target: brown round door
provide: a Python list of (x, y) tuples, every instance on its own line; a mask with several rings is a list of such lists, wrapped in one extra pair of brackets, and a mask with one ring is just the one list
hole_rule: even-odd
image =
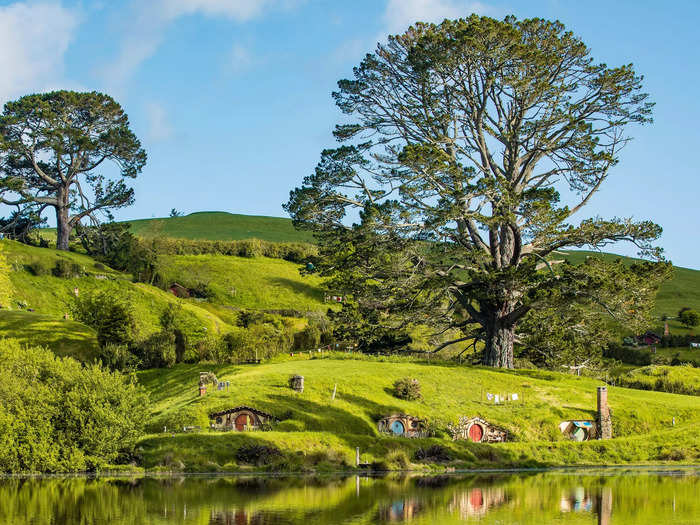
[(248, 415), (246, 414), (242, 414), (238, 416), (237, 416), (235, 420), (235, 426), (236, 430), (241, 431), (243, 431), (245, 426), (248, 424)]
[(469, 437), (471, 441), (476, 442), (481, 442), (483, 435), (483, 430), (481, 426), (477, 424), (473, 424), (469, 429)]

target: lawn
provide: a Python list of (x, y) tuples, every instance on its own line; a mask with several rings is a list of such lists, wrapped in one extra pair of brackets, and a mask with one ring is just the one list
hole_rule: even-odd
[[(438, 443), (453, 450), (455, 457), (469, 464), (499, 463), (504, 465), (614, 463), (657, 461), (674, 457), (691, 460), (700, 459), (700, 436), (688, 431), (700, 425), (700, 404), (696, 397), (609, 387), (610, 406), (613, 411), (616, 440), (581, 444), (564, 441), (556, 426), (564, 419), (594, 419), (596, 387), (602, 383), (593, 379), (534, 370), (508, 371), (404, 361), (390, 362), (379, 359), (310, 359), (306, 356), (259, 365), (231, 366), (179, 365), (170, 370), (151, 370), (138, 373), (139, 380), (151, 393), (153, 413), (148, 427), (154, 432), (190, 425), (207, 426), (207, 413), (241, 405), (252, 406), (281, 418), (271, 432), (246, 434), (205, 432), (197, 435), (149, 436), (142, 444), (147, 467), (153, 468), (173, 461), (187, 470), (233, 469), (235, 449), (244, 442), (272, 443), (293, 457), (299, 451), (336, 455), (336, 460), (351, 463), (354, 447), (360, 446), (370, 461), (394, 461), (397, 454), (411, 456), (417, 446)], [(477, 416), (508, 429), (512, 443), (492, 446), (451, 442), (444, 431), (448, 423), (455, 423), (460, 416)], [(375, 420), (390, 413), (405, 413), (427, 419), (441, 437), (425, 440), (412, 440), (379, 436)], [(394, 380), (406, 376), (420, 380), (424, 400), (411, 402), (397, 399), (389, 393)], [(232, 383), (229, 391), (211, 391), (206, 397), (198, 397), (197, 386), (199, 371), (214, 370), (220, 380)], [(486, 393), (519, 393), (520, 401), (497, 406), (486, 401)], [(287, 380), (292, 373), (305, 376), (305, 390), (301, 395), (287, 388)], [(330, 399), (335, 386), (337, 390), (336, 400)], [(304, 466), (293, 461), (292, 469)]]
[(303, 276), (299, 274), (299, 265), (284, 260), (262, 257), (246, 258), (218, 255), (190, 255), (188, 256), (162, 256), (161, 260), (164, 264), (169, 280), (190, 287), (200, 283), (206, 283), (215, 294), (212, 302), (232, 307), (263, 310), (280, 309), (293, 309), (299, 311), (325, 311), (329, 306), (323, 302), (323, 292), (321, 288), (321, 280), (317, 275)]
[(0, 338), (14, 338), (25, 344), (35, 346), (44, 346), (50, 349), (59, 356), (70, 356), (85, 362), (90, 362), (97, 356), (98, 346), (95, 332), (89, 327), (77, 322), (24, 311), (0, 311)]
[(141, 237), (165, 237), (189, 239), (218, 240), (239, 240), (255, 238), (273, 242), (314, 242), (311, 233), (299, 231), (294, 228), (290, 219), (274, 217), (242, 215), (223, 212), (197, 212), (185, 216), (177, 217), (138, 220), (128, 221), (132, 226), (131, 231)]

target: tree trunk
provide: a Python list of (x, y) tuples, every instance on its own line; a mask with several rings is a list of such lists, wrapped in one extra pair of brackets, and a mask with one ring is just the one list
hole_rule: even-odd
[(64, 191), (59, 190), (57, 197), (58, 203), (56, 207), (57, 229), (57, 249), (60, 250), (68, 251), (71, 229), (69, 221), (69, 209), (67, 195)]
[(487, 366), (512, 369), (514, 367), (513, 362), (514, 325), (507, 326), (501, 320), (496, 318), (490, 321), (486, 327), (486, 344), (483, 356), (483, 364)]

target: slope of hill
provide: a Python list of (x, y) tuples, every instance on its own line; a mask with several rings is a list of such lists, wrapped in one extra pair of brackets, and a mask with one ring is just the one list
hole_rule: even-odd
[[(681, 308), (688, 307), (700, 312), (700, 271), (681, 267), (674, 267), (672, 279), (663, 283), (657, 296), (654, 312), (660, 319), (663, 314), (671, 317), (675, 317)], [(581, 250), (567, 250), (564, 257), (572, 263), (577, 264), (583, 262), (588, 256), (602, 257), (608, 260), (621, 259), (631, 264), (636, 259), (612, 254)], [(674, 319), (670, 319), (669, 323), (672, 333), (697, 333), (699, 328), (689, 329)], [(663, 324), (660, 320), (658, 328), (663, 329)]]
[(299, 273), (299, 265), (284, 260), (261, 257), (250, 258), (216, 255), (191, 255), (187, 256), (162, 256), (161, 260), (164, 264), (169, 280), (192, 288), (198, 283), (205, 283), (213, 293), (213, 302), (224, 305), (242, 308), (265, 310), (293, 309), (299, 311), (325, 311), (329, 306), (323, 302), (323, 294), (320, 288), (321, 279), (314, 275), (301, 277)]
[[(142, 443), (146, 467), (182, 465), (186, 471), (239, 469), (234, 453), (242, 443), (277, 446), (285, 453), (287, 464), (281, 468), (303, 468), (313, 461), (343, 461), (352, 466), (355, 446), (361, 447), (364, 461), (410, 461), (415, 449), (439, 443), (467, 464), (533, 465), (647, 462), (674, 458), (691, 462), (700, 458), (700, 437), (690, 430), (700, 424), (697, 397), (609, 387), (609, 400), (614, 416), (615, 439), (603, 442), (577, 443), (564, 440), (557, 427), (562, 420), (594, 418), (596, 388), (601, 382), (588, 378), (534, 370), (504, 371), (470, 367), (365, 358), (349, 359), (336, 356), (323, 359), (290, 358), (256, 366), (200, 366), (180, 365), (170, 370), (149, 370), (137, 374), (141, 383), (151, 392), (152, 410), (151, 430), (160, 432), (164, 426), (174, 430), (186, 425), (208, 426), (208, 413), (243, 405), (266, 411), (283, 420), (275, 424), (272, 432), (233, 433), (205, 432), (197, 435), (151, 436)], [(511, 443), (490, 446), (452, 441), (444, 430), (461, 416), (478, 416), (509, 430)], [(391, 413), (403, 413), (425, 418), (438, 433), (438, 439), (391, 438), (377, 432), (376, 420)], [(407, 402), (391, 396), (392, 383), (403, 376), (419, 379), (424, 400)], [(230, 381), (230, 391), (213, 391), (201, 398), (197, 393), (198, 372), (213, 369), (219, 380)], [(519, 400), (501, 406), (487, 401), (486, 392), (519, 393)], [(301, 394), (287, 388), (287, 380), (293, 373), (305, 376), (305, 389)]]
[(2, 310), (0, 314), (0, 338), (13, 338), (27, 345), (50, 347), (60, 357), (70, 356), (84, 362), (90, 362), (98, 353), (98, 344), (96, 334), (92, 328), (71, 320), (58, 319), (54, 316), (37, 314), (32, 312)]
[(313, 242), (313, 237), (307, 232), (302, 232), (295, 229), (290, 219), (274, 217), (241, 215), (224, 212), (197, 212), (186, 216), (128, 221), (134, 234), (144, 237), (167, 237), (189, 239), (214, 240), (239, 240), (255, 238), (273, 242)]
[[(81, 359), (89, 358), (96, 348), (94, 337), (87, 327), (64, 319), (76, 294), (104, 291), (127, 300), (133, 308), (137, 321), (138, 336), (144, 337), (159, 330), (159, 317), (168, 304), (181, 304), (194, 337), (228, 332), (236, 319), (235, 308), (270, 310), (287, 309), (320, 311), (325, 309), (317, 278), (300, 276), (296, 263), (262, 257), (247, 259), (222, 256), (167, 256), (162, 259), (173, 281), (186, 284), (205, 281), (215, 292), (214, 304), (193, 299), (179, 299), (169, 292), (141, 283), (133, 283), (129, 275), (112, 270), (83, 254), (32, 247), (13, 241), (1, 240), (0, 249), (9, 266), (10, 304), (0, 304), (0, 336), (15, 337), (27, 342), (47, 345), (61, 355), (73, 355)], [(60, 278), (47, 273), (60, 260), (79, 266), (81, 273), (80, 277)], [(32, 264), (43, 266), (44, 274), (36, 275), (29, 269)]]

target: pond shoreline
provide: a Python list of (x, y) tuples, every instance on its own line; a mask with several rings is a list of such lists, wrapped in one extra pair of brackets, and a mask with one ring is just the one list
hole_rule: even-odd
[(307, 472), (233, 471), (199, 472), (126, 470), (74, 473), (18, 473), (12, 474), (0, 473), (0, 481), (12, 479), (62, 479), (133, 478), (157, 478), (180, 477), (205, 478), (240, 477), (288, 478), (346, 477), (355, 476), (366, 478), (385, 477), (391, 475), (410, 475), (414, 477), (454, 476), (463, 475), (537, 473), (581, 473), (587, 475), (600, 471), (616, 473), (627, 471), (643, 473), (683, 471), (698, 469), (700, 475), (700, 464), (661, 464), (597, 465), (585, 465), (521, 468), (486, 468), (437, 470), (403, 469), (375, 471), (369, 470), (348, 470)]

